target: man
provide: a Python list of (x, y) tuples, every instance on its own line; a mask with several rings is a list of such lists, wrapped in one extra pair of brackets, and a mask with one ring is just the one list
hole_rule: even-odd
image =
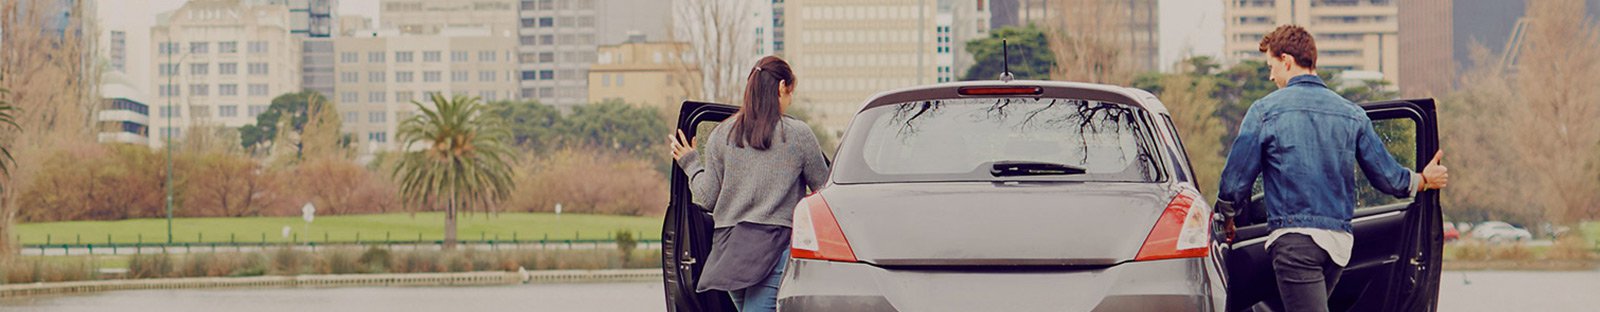
[(1355, 168), (1356, 164), (1376, 189), (1399, 198), (1414, 196), (1417, 191), (1445, 188), (1448, 178), (1447, 169), (1438, 163), (1443, 151), (1437, 154), (1419, 175), (1398, 163), (1388, 152), (1364, 110), (1332, 91), (1315, 73), (1317, 53), (1312, 36), (1299, 26), (1283, 25), (1264, 37), (1258, 46), (1270, 65), (1271, 80), (1280, 88), (1252, 104), (1242, 122), (1219, 182), (1219, 209), (1228, 217), (1224, 228), (1232, 239), (1234, 207), (1249, 200), (1254, 182), (1258, 175), (1263, 175), (1270, 233), (1266, 242), (1284, 306), (1288, 311), (1328, 311), (1327, 302), (1343, 268), (1348, 263), (1353, 243), (1351, 222), (1355, 203)]

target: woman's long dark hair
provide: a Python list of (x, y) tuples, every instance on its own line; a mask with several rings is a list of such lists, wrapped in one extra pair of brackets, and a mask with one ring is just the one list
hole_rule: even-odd
[(782, 117), (782, 108), (779, 101), (780, 83), (792, 89), (795, 85), (795, 77), (788, 63), (782, 59), (775, 56), (766, 56), (759, 60), (749, 75), (744, 96), (744, 102), (736, 115), (730, 138), (736, 146), (743, 148), (747, 145), (758, 150), (767, 150), (771, 145), (771, 137)]

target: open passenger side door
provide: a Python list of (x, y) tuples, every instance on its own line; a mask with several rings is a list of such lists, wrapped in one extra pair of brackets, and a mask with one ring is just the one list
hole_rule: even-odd
[[(695, 292), (697, 282), (704, 267), (704, 260), (710, 252), (714, 222), (711, 214), (692, 203), (688, 178), (684, 169), (674, 163), (671, 175), (671, 197), (666, 212), (661, 237), (662, 265), (668, 311), (734, 311), (731, 297), (724, 291)], [(730, 105), (687, 101), (682, 104), (676, 124), (676, 130), (681, 130), (692, 140), (705, 133), (736, 112), (738, 107)]]
[[(1420, 192), (1414, 198), (1398, 199), (1379, 192), (1367, 183), (1363, 175), (1357, 175), (1357, 206), (1353, 218), (1355, 243), (1350, 260), (1339, 280), (1330, 301), (1331, 311), (1435, 311), (1438, 294), (1443, 240), (1439, 190)], [(1228, 311), (1239, 311), (1260, 304), (1282, 311), (1269, 255), (1264, 247), (1269, 231), (1266, 225), (1266, 210), (1258, 196), (1235, 217), (1236, 237), (1226, 253)], [(1403, 164), (1420, 172), (1439, 148), (1438, 131), (1434, 100), (1418, 99), (1361, 103), (1392, 155)]]

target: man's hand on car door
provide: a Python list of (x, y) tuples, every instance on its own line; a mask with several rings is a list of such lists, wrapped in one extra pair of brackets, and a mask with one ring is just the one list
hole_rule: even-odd
[(1443, 151), (1439, 150), (1422, 172), (1423, 182), (1422, 189), (1427, 190), (1433, 189), (1433, 190), (1445, 188), (1448, 182), (1448, 168), (1440, 164), (1443, 155)]

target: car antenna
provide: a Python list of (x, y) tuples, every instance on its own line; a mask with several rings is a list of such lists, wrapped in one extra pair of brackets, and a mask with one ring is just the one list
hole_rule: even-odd
[(1006, 39), (1002, 39), (1002, 56), (1003, 70), (1000, 76), (1000, 80), (1003, 82), (1009, 82), (1014, 79), (1014, 75), (1009, 71), (1009, 57), (1008, 44)]

